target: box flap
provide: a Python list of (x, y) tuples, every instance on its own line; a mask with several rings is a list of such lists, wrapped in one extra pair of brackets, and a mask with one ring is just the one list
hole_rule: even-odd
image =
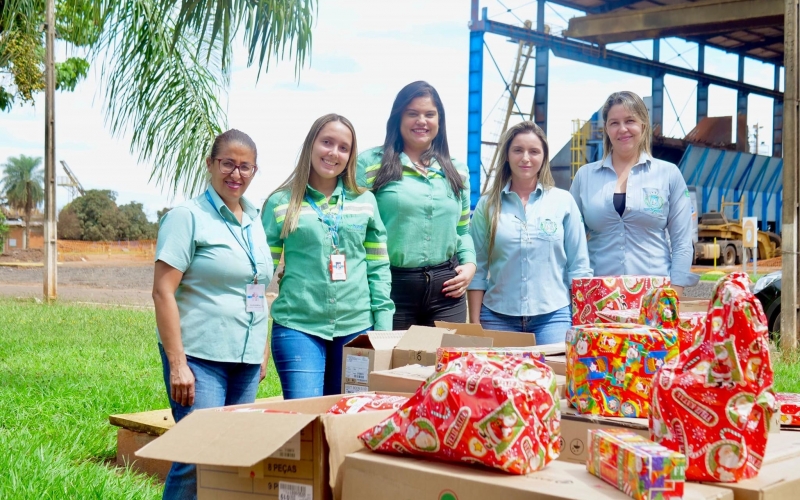
[(460, 335), (480, 337), (487, 337), (493, 339), (493, 347), (527, 347), (535, 345), (535, 336), (531, 334), (507, 331), (485, 330), (480, 324), (464, 323), (456, 323), (440, 321), (434, 321), (437, 327), (455, 330), (456, 334)]
[(558, 343), (537, 345), (536, 344), (535, 349), (540, 352), (546, 356), (551, 356), (565, 354), (566, 350), (566, 345), (562, 342)]
[(440, 347), (492, 347), (493, 343), (493, 339), (489, 337), (460, 335), (448, 333), (442, 336)]
[(357, 438), (361, 433), (390, 417), (396, 411), (392, 410), (383, 410), (381, 411), (371, 411), (348, 415), (322, 415), (320, 418), (325, 431), (326, 440), (329, 448), (328, 460), (329, 470), (329, 483), (334, 493), (333, 499), (341, 499), (343, 478), (339, 471), (345, 459), (345, 455), (363, 449), (363, 443)]
[(365, 334), (360, 335), (343, 346), (345, 347), (372, 348), (376, 350), (380, 349), (391, 350), (405, 333), (405, 331), (372, 331)]
[(395, 348), (401, 350), (424, 351), (434, 352), (441, 344), (443, 335), (449, 333), (456, 333), (450, 329), (419, 326), (414, 325), (410, 327), (395, 346)]
[(486, 336), (485, 331), (480, 324), (466, 323), (458, 323), (442, 321), (434, 321), (436, 327), (454, 330), (456, 334), (463, 335), (477, 336), (481, 337)]
[(388, 370), (376, 371), (372, 373), (382, 376), (408, 378), (413, 378), (421, 380), (425, 380), (433, 374), (436, 368), (432, 366), (425, 366), (417, 364), (408, 365)]
[(196, 411), (187, 416), (166, 433), (136, 452), (135, 456), (195, 464), (214, 465), (238, 467), (249, 467), (271, 455), (306, 426), (317, 418), (317, 415), (246, 412)]

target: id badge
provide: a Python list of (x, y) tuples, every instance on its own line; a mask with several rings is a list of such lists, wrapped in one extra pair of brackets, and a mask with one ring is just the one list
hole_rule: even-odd
[(346, 280), (346, 260), (344, 254), (332, 254), (330, 257), (330, 265), (329, 267), (332, 281), (342, 281)]
[(248, 284), (246, 287), (246, 312), (264, 312), (266, 308), (265, 293), (266, 284)]

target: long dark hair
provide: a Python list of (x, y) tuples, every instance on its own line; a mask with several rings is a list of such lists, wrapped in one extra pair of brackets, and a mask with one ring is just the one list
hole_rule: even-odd
[(402, 176), (402, 166), (400, 160), (400, 155), (404, 149), (403, 139), (399, 129), (403, 113), (415, 98), (430, 97), (438, 111), (439, 127), (437, 135), (433, 140), (430, 148), (421, 155), (420, 160), (425, 163), (434, 157), (441, 167), (449, 183), (454, 194), (458, 195), (464, 187), (464, 183), (451, 160), (447, 139), (445, 112), (439, 95), (433, 86), (424, 81), (416, 81), (403, 87), (395, 98), (386, 128), (386, 134), (381, 165), (373, 185), (373, 190), (377, 191), (390, 182), (400, 180)]

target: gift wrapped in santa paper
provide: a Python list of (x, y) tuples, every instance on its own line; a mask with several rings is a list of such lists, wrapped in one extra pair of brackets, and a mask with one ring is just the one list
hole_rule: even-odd
[(397, 410), (410, 399), (402, 396), (374, 393), (361, 393), (344, 396), (333, 406), (326, 412), (330, 414), (349, 414), (360, 413), (368, 411), (393, 410)]
[(437, 349), (435, 371), (442, 371), (447, 364), (454, 360), (470, 354), (486, 359), (492, 359), (496, 361), (500, 361), (507, 356), (518, 356), (537, 360), (543, 363), (545, 362), (545, 355), (534, 347), (527, 348), (525, 347), (498, 348), (484, 347), (473, 348), (469, 347), (441, 347)]
[(770, 420), (777, 407), (772, 389), (773, 375), (770, 358), (767, 323), (760, 303), (750, 291), (748, 275), (734, 272), (718, 281), (701, 336), (693, 346), (681, 353), (676, 361), (665, 364), (654, 379), (650, 426), (651, 439), (687, 456), (686, 480), (733, 482), (757, 476), (764, 456)]
[(780, 409), (780, 419), (781, 425), (788, 426), (800, 426), (800, 394), (790, 393), (777, 393), (775, 396)]
[(688, 349), (692, 345), (702, 330), (706, 312), (680, 312), (680, 304), (677, 294), (674, 289), (667, 287), (658, 287), (650, 290), (644, 297), (638, 311), (630, 309), (615, 310), (611, 309), (604, 309), (596, 314), (601, 323), (624, 323), (641, 324), (659, 328), (677, 329), (680, 350)]
[(406, 404), (388, 419), (361, 434), (360, 439), (373, 451), (397, 454), (409, 454), (455, 462), (484, 465), (515, 474), (525, 474), (539, 470), (558, 456), (560, 449), (560, 418), (555, 375), (548, 366), (534, 359), (508, 356), (499, 361), (468, 354), (449, 363), (443, 371), (434, 373), (417, 391)]
[(573, 326), (566, 334), (566, 388), (568, 400), (580, 413), (619, 417), (646, 417), (649, 411), (652, 381), (658, 368), (678, 355), (677, 334), (675, 330), (653, 328), (645, 325), (627, 324)]
[(591, 324), (600, 322), (597, 313), (606, 309), (615, 310), (639, 310), (643, 296), (652, 288), (667, 286), (670, 282), (669, 277), (653, 276), (609, 276), (605, 277), (583, 278), (572, 279), (572, 321), (573, 325)]
[(684, 490), (686, 458), (683, 454), (676, 452), (647, 439), (632, 431), (624, 429), (589, 429), (587, 469), (590, 473), (602, 479), (637, 500), (658, 500), (682, 498)]

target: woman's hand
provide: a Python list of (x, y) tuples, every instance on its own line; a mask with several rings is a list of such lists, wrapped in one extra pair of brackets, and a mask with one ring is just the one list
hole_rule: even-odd
[(459, 298), (465, 294), (470, 283), (477, 269), (474, 263), (468, 263), (456, 267), (455, 269), (457, 276), (447, 281), (443, 285), (443, 292), (446, 296), (454, 298)]
[(178, 364), (170, 364), (170, 386), (171, 398), (182, 406), (193, 406), (195, 397), (195, 378), (189, 366), (185, 362)]

